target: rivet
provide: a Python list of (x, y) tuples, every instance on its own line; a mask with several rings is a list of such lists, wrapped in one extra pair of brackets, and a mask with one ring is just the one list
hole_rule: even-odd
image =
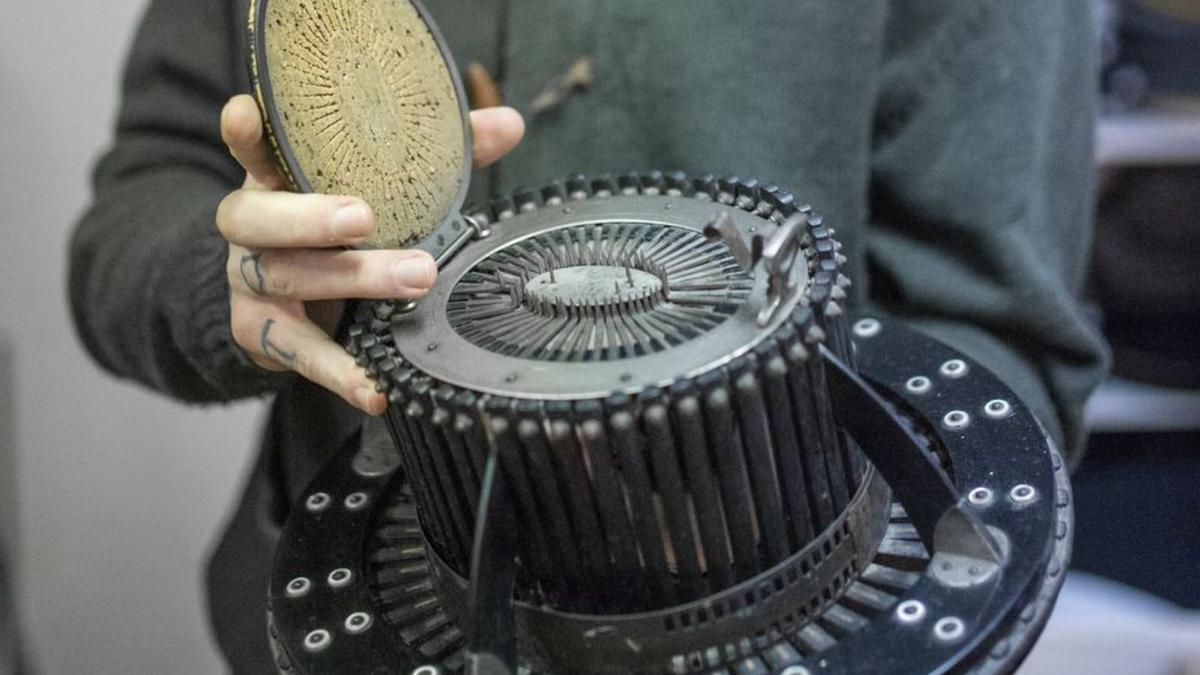
[(514, 373), (515, 374), (510, 374), (505, 377), (505, 382), (510, 383), (514, 382), (518, 379), (518, 375)]
[(286, 593), (289, 598), (298, 598), (307, 594), (311, 588), (311, 583), (309, 579), (305, 577), (297, 577), (289, 582), (286, 587)]
[(318, 492), (309, 496), (306, 501), (306, 507), (308, 511), (316, 513), (322, 511), (328, 507), (332, 501), (329, 494), (322, 492)]
[(427, 346), (427, 351), (428, 351), (432, 352), (437, 350), (438, 348), (438, 344), (436, 343), (429, 343)]
[(780, 675), (811, 675), (811, 671), (805, 667), (800, 665), (790, 665), (780, 671)]
[(330, 587), (336, 589), (344, 588), (350, 584), (353, 579), (353, 574), (348, 568), (339, 568), (332, 571), (328, 576), (327, 581)]
[(928, 377), (922, 376), (914, 376), (907, 381), (905, 386), (908, 391), (915, 394), (923, 394), (928, 392), (932, 387), (932, 382)]
[(320, 628), (309, 633), (305, 636), (303, 644), (306, 651), (313, 653), (319, 652), (327, 648), (332, 643), (332, 635), (326, 630)]
[(965, 633), (965, 626), (959, 618), (955, 617), (946, 617), (941, 619), (935, 624), (934, 628), (935, 636), (944, 641), (951, 641), (959, 638)]
[(984, 409), (985, 414), (990, 418), (995, 419), (1001, 419), (1009, 415), (1012, 410), (1012, 405), (1007, 401), (1003, 399), (994, 399), (985, 404)]
[(968, 371), (968, 366), (962, 359), (953, 359), (945, 362), (939, 367), (939, 372), (942, 376), (953, 379), (960, 378), (966, 375)]
[(875, 336), (881, 331), (882, 327), (881, 323), (877, 320), (873, 318), (864, 318), (855, 323), (853, 329), (854, 334), (861, 338), (869, 338)]
[(976, 487), (969, 492), (968, 496), (968, 500), (973, 504), (980, 506), (988, 505), (993, 501), (994, 497), (992, 490), (986, 487)]
[(430, 665), (424, 665), (414, 669), (411, 673), (411, 675), (440, 675), (440, 671), (437, 667)]
[(898, 605), (896, 611), (896, 615), (899, 620), (904, 623), (916, 623), (923, 619), (926, 614), (926, 606), (921, 602), (917, 600), (906, 600)]
[(1031, 502), (1036, 498), (1037, 493), (1034, 487), (1027, 484), (1019, 484), (1010, 490), (1010, 497), (1012, 501), (1019, 504), (1023, 504)]
[(373, 622), (372, 616), (365, 612), (355, 612), (347, 617), (344, 623), (345, 631), (351, 634), (359, 634), (369, 629)]
[(970, 423), (970, 418), (969, 414), (961, 410), (954, 410), (947, 413), (942, 420), (942, 424), (946, 429), (954, 431), (960, 430), (966, 428)]
[(344, 501), (344, 505), (348, 510), (355, 511), (359, 510), (366, 506), (369, 500), (366, 494), (362, 492), (355, 492), (347, 496)]

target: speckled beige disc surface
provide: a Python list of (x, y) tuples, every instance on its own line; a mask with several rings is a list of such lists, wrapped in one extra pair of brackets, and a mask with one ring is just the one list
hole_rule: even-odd
[(459, 97), (447, 60), (418, 10), (408, 0), (269, 0), (261, 17), (262, 49), (269, 81), (269, 106), (274, 105), (276, 133), (284, 155), (291, 153), (294, 172), (302, 174), (314, 192), (361, 196), (373, 207), (377, 228), (369, 244), (379, 247), (406, 247), (430, 234), (455, 207), (464, 178), (465, 134)]

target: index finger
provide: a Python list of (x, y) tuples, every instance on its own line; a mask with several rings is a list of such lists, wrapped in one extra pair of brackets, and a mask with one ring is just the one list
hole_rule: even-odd
[(286, 181), (278, 169), (264, 135), (261, 114), (257, 104), (250, 95), (240, 94), (231, 98), (224, 107), (221, 114), (221, 136), (231, 153), (248, 174), (248, 187), (271, 190), (280, 190), (286, 188)]

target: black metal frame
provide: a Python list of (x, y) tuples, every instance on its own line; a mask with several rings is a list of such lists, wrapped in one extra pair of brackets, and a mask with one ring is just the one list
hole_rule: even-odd
[[(787, 673), (820, 672), (1010, 672), (1020, 663), (1048, 616), (1068, 561), (1071, 523), (1070, 494), (1061, 458), (1034, 417), (997, 378), (954, 350), (894, 320), (870, 322), (855, 340), (860, 381), (829, 357), (841, 421), (894, 485), (919, 534), (932, 548), (933, 558), (915, 584), (901, 595), (902, 603), (829, 646), (800, 660), (794, 652), (772, 652), (773, 644), (754, 645), (736, 672)], [(328, 494), (328, 505), (314, 512), (306, 506), (290, 519), (280, 543), (270, 597), (272, 625), (281, 665), (303, 672), (352, 672), (382, 667), (401, 672), (443, 672), (471, 665), (469, 672), (504, 673), (513, 664), (512, 621), (504, 589), (511, 589), (511, 577), (500, 560), (511, 560), (510, 530), (497, 521), (478, 529), (473, 569), (488, 568), (488, 575), (475, 573), (470, 606), (488, 610), (470, 614), (456, 645), (468, 648), (438, 651), (413, 630), (407, 643), (378, 621), (359, 635), (346, 634), (342, 620), (357, 611), (374, 615), (377, 603), (364, 579), (369, 565), (364, 544), (378, 510), (401, 508), (386, 500), (391, 476), (365, 476), (352, 469), (357, 448), (349, 446), (314, 481), (309, 495)], [(491, 499), (483, 498), (479, 513), (504, 516), (503, 486), (491, 482)], [(321, 628), (330, 632), (332, 643), (316, 652), (305, 648), (305, 638)], [(352, 571), (354, 580), (342, 589), (330, 589), (326, 575), (343, 567)], [(429, 633), (453, 623), (452, 613), (443, 608), (429, 612)], [(921, 429), (899, 448), (890, 444), (888, 429)], [(310, 580), (307, 595), (291, 597), (287, 585), (299, 577)], [(938, 532), (955, 518), (986, 527), (951, 528), (951, 536)], [(908, 384), (915, 375), (927, 377), (932, 385), (921, 394)], [(971, 417), (965, 428), (945, 423), (956, 410)], [(426, 553), (413, 564), (424, 569), (424, 584), (434, 569)], [(351, 510), (345, 501), (359, 492), (369, 506)], [(414, 542), (421, 542), (413, 507), (408, 510)], [(937, 480), (943, 460), (948, 460), (953, 480)], [(920, 603), (919, 619), (910, 621), (911, 600)], [(997, 570), (988, 568), (988, 552), (1000, 556)], [(870, 405), (853, 402), (853, 397), (870, 392)], [(418, 670), (432, 664), (438, 671)]]

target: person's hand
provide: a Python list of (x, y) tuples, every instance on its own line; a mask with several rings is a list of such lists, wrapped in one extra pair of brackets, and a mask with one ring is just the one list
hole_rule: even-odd
[[(343, 397), (346, 401), (371, 414), (382, 414), (387, 402), (351, 356), (330, 338), (344, 310), (344, 298), (412, 299), (424, 295), (435, 281), (436, 265), (426, 252), (414, 250), (349, 250), (345, 248), (365, 241), (375, 225), (370, 207), (357, 197), (289, 193), (264, 138), (260, 112), (253, 98), (239, 94), (226, 103), (221, 115), (222, 139), (247, 173), (243, 187), (226, 196), (217, 210), (217, 227), (229, 244), (227, 274), (231, 289), (231, 329), (235, 342), (261, 367), (276, 371), (291, 370)], [(514, 147), (525, 132), (521, 116), (509, 108), (493, 108), (471, 112), (476, 167), (491, 164)]]

